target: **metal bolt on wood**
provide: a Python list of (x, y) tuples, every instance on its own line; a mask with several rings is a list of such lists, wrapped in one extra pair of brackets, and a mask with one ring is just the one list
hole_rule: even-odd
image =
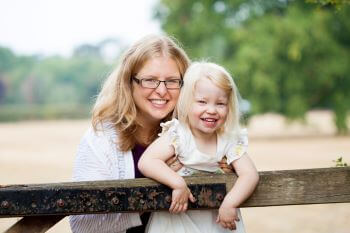
[(216, 199), (219, 201), (221, 201), (225, 198), (224, 197), (223, 195), (219, 193), (219, 194), (216, 195)]
[(58, 199), (57, 202), (57, 206), (60, 207), (64, 207), (65, 204), (63, 200), (62, 199)]
[(9, 208), (10, 205), (8, 201), (2, 201), (1, 203), (1, 207), (5, 209)]
[(172, 199), (171, 196), (166, 196), (165, 199), (166, 202), (169, 203), (170, 203)]
[(117, 197), (113, 197), (115, 198), (111, 198), (113, 199), (111, 200), (114, 205), (118, 205), (119, 203), (119, 199)]

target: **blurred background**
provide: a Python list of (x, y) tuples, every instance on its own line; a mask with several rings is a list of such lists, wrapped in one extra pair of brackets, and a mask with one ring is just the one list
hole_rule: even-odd
[[(350, 111), (350, 5), (348, 0), (226, 0), (184, 1), (158, 0), (128, 1), (96, 0), (86, 1), (0, 0), (0, 184), (70, 182), (76, 147), (88, 126), (91, 107), (103, 81), (117, 63), (120, 56), (126, 47), (141, 37), (150, 33), (166, 33), (175, 37), (193, 60), (206, 58), (227, 68), (234, 77), (242, 97), (243, 120), (249, 130), (250, 146), (249, 152), (259, 171), (268, 170), (294, 169), (341, 166), (350, 163), (349, 109)], [(247, 232), (350, 233), (350, 204), (345, 204), (248, 208), (242, 210)], [(66, 218), (48, 232), (70, 232)], [(18, 218), (0, 219), (0, 232), (8, 228)]]

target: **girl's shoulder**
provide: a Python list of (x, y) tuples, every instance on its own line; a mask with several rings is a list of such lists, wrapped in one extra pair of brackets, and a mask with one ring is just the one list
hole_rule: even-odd
[(242, 129), (237, 133), (232, 133), (223, 135), (220, 137), (221, 141), (221, 144), (223, 155), (226, 155), (227, 159), (227, 163), (229, 164), (243, 156), (244, 154), (248, 152), (248, 133), (247, 129)]
[(240, 128), (240, 132), (236, 135), (236, 141), (237, 139), (236, 143), (239, 144), (244, 144), (248, 145), (248, 130), (245, 128), (241, 129)]
[(161, 136), (168, 132), (177, 131), (179, 126), (179, 121), (177, 119), (174, 119), (170, 120), (166, 122), (161, 123), (160, 125), (162, 130), (160, 134), (157, 136)]
[(221, 136), (221, 139), (227, 143), (232, 146), (236, 144), (248, 144), (248, 132), (246, 128), (243, 128), (238, 131), (240, 132), (237, 132), (227, 133)]
[(173, 119), (171, 120), (161, 124), (162, 132), (158, 135), (161, 136), (165, 136), (169, 137), (170, 140), (175, 149), (175, 154), (178, 155), (183, 154), (185, 150), (183, 149), (187, 148), (191, 137), (190, 131), (186, 128), (186, 126), (182, 124), (177, 119)]
[(174, 118), (174, 119), (171, 120), (160, 124), (160, 125), (162, 129), (161, 133), (159, 133), (159, 136), (161, 136), (167, 133), (171, 133), (170, 134), (174, 133), (179, 134), (182, 136), (188, 135), (190, 132), (185, 125), (180, 122), (179, 121), (179, 120)]

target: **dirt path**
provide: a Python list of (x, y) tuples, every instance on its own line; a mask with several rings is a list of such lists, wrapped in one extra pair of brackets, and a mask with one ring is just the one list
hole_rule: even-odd
[[(90, 122), (85, 120), (76, 121), (68, 120), (64, 121), (25, 122), (0, 124), (0, 184), (31, 183), (42, 183), (70, 181), (76, 146)], [(349, 163), (350, 159), (350, 137), (332, 137), (334, 129), (329, 122), (329, 114), (315, 114), (309, 119), (315, 119), (306, 125), (292, 125), (286, 126), (283, 119), (275, 115), (267, 115), (253, 119), (249, 128), (250, 136), (250, 143), (249, 152), (259, 170), (272, 170), (329, 167), (335, 166), (332, 161), (341, 156)], [(252, 233), (256, 232), (263, 233), (267, 232), (290, 233), (294, 232), (303, 233), (350, 233), (350, 226), (347, 222), (350, 218), (350, 204), (334, 204), (328, 205), (288, 206), (280, 207), (246, 208), (242, 210), (247, 232)], [(48, 232), (54, 233), (70, 232), (66, 218)], [(11, 218), (9, 219), (0, 219), (0, 233), (19, 219)]]

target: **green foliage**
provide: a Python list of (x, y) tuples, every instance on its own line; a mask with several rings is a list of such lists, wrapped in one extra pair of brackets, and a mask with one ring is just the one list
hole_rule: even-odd
[(12, 52), (12, 51), (6, 48), (0, 47), (0, 70), (4, 72), (8, 71), (8, 70), (12, 69), (15, 63), (15, 56)]
[(306, 0), (306, 2), (318, 4), (322, 6), (335, 6), (337, 10), (341, 9), (342, 6), (346, 4), (349, 4), (350, 2), (349, 0)]
[(349, 165), (345, 162), (344, 162), (342, 157), (340, 157), (336, 160), (333, 160), (333, 162), (334, 162), (336, 167), (345, 167)]
[(57, 56), (49, 57), (27, 56), (18, 56), (14, 54), (8, 49), (0, 47), (0, 121), (31, 119), (73, 118), (82, 117), (87, 117), (89, 113), (89, 109), (99, 91), (102, 80), (107, 76), (109, 71), (112, 69), (111, 64), (107, 64), (100, 53), (85, 53), (83, 48), (79, 47), (72, 57), (66, 58)]
[(215, 0), (197, 1), (193, 0), (185, 1), (177, 1), (163, 0), (157, 8), (155, 16), (161, 21), (163, 30), (177, 38), (183, 43), (186, 50), (193, 59), (206, 58), (223, 65), (232, 73), (243, 97), (251, 102), (252, 110), (251, 114), (270, 112), (280, 113), (291, 119), (303, 118), (307, 111), (316, 108), (332, 109), (335, 114), (335, 122), (339, 133), (348, 133), (348, 127), (346, 121), (350, 106), (350, 33), (350, 22), (347, 17), (350, 13), (350, 5), (343, 4), (340, 10), (324, 7), (320, 7), (301, 1), (249, 0), (245, 1), (219, 1)]

